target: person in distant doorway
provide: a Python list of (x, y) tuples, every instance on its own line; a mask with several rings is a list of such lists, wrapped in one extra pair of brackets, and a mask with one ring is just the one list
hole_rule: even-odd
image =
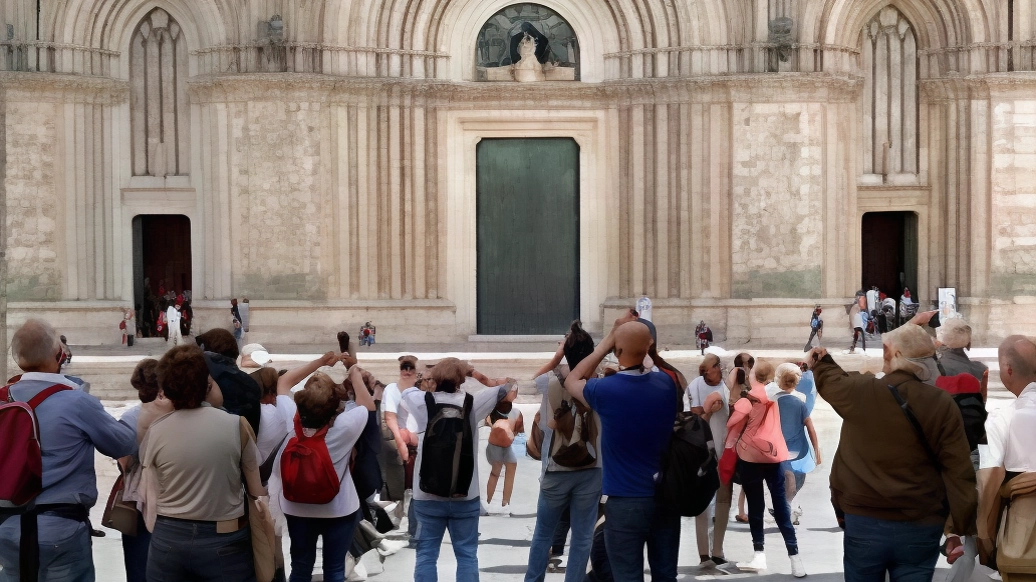
[(119, 325), (119, 327), (122, 333), (122, 344), (128, 347), (133, 346), (136, 329), (135, 319), (133, 310), (128, 308), (123, 308), (123, 318)]
[(169, 331), (167, 341), (171, 339), (174, 347), (181, 345), (183, 341), (180, 324), (181, 317), (180, 310), (181, 306), (178, 304), (171, 304), (166, 310), (166, 323)]
[(855, 305), (849, 310), (850, 327), (853, 331), (853, 339), (848, 354), (854, 354), (857, 341), (862, 340), (862, 348), (866, 351), (865, 317), (865, 310), (859, 305)]

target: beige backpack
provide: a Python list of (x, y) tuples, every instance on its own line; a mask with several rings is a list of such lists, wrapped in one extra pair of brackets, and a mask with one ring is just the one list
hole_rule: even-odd
[[(1004, 508), (997, 537), (996, 565), (1002, 574), (1036, 574), (1036, 530), (1033, 526), (1036, 521), (1036, 472), (1027, 472), (1014, 477), (1000, 488), (1000, 494)], [(1003, 576), (1006, 581), (1009, 576)]]

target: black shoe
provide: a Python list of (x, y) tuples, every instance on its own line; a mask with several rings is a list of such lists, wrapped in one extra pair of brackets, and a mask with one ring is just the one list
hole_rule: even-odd
[(724, 558), (716, 556), (711, 556), (711, 560), (716, 566), (720, 566), (726, 564), (727, 562)]

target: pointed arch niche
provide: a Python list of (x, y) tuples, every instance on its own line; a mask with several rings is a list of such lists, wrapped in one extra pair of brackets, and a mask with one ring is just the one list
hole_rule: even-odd
[(861, 184), (870, 185), (901, 184), (918, 184), (919, 151), (918, 146), (919, 127), (918, 114), (918, 58), (917, 41), (912, 25), (894, 6), (885, 6), (864, 27), (861, 33), (861, 65), (865, 78), (862, 103), (862, 171)]
[(130, 47), (130, 56), (132, 175), (161, 177), (189, 175), (189, 112), (186, 88), (188, 73), (188, 53), (186, 40), (179, 24), (164, 9), (156, 8), (144, 17), (135, 30)]

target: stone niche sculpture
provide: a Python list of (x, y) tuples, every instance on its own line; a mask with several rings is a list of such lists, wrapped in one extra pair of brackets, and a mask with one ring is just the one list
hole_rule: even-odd
[(521, 58), (518, 62), (508, 66), (479, 69), (485, 73), (485, 81), (501, 81), (534, 82), (549, 80), (550, 81), (575, 81), (575, 68), (560, 67), (550, 62), (541, 64), (536, 57), (537, 41), (530, 34), (526, 33), (518, 45), (518, 51)]
[(579, 79), (579, 48), (575, 33), (567, 21), (551, 9), (535, 4), (516, 4), (504, 8), (485, 23), (480, 32), (475, 49), (476, 80), (512, 82), (574, 81)]

